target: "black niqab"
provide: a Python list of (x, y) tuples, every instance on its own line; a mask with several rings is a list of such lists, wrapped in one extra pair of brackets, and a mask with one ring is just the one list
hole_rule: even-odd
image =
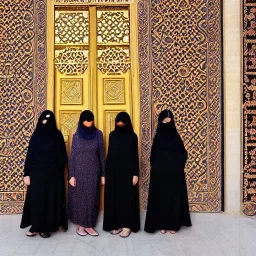
[[(130, 116), (129, 115), (127, 112), (121, 112), (116, 116), (115, 123), (115, 131), (119, 133), (121, 133), (126, 132), (124, 133), (130, 132), (128, 133), (133, 132), (133, 128)], [(119, 123), (120, 121), (124, 124), (126, 125), (123, 126), (122, 127), (117, 125), (118, 121)]]

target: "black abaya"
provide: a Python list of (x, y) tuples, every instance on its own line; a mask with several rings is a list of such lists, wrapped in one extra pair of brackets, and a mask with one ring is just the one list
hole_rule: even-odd
[[(122, 113), (121, 115), (123, 123), (127, 123), (125, 127), (120, 128), (116, 126), (115, 131), (111, 132), (109, 138), (109, 147), (106, 162), (105, 200), (104, 207), (104, 218), (103, 229), (106, 231), (116, 230), (120, 228), (130, 228), (132, 232), (137, 232), (140, 228), (139, 199), (138, 184), (133, 185), (133, 176), (139, 176), (138, 145), (137, 135), (133, 131), (129, 117), (127, 121), (127, 115)], [(118, 121), (119, 115), (116, 120), (116, 124)]]
[[(145, 232), (153, 233), (156, 230), (169, 230), (178, 231), (182, 225), (187, 226), (191, 226), (186, 183), (185, 178), (184, 169), (187, 158), (187, 152), (175, 126), (172, 113), (165, 110), (160, 114), (157, 132), (154, 139), (152, 147), (150, 160), (151, 164), (150, 181), (148, 203), (145, 226)], [(161, 123), (166, 117), (170, 117), (172, 120), (168, 123)]]
[[(68, 160), (66, 150), (64, 139), (60, 131), (57, 129), (54, 114), (50, 111), (44, 111), (40, 117), (35, 131), (32, 136), (30, 141), (24, 168), (24, 176), (30, 176), (30, 184), (27, 188), (27, 194), (24, 206), (22, 219), (20, 227), (25, 228), (32, 225), (30, 232), (51, 232), (58, 231), (60, 226), (66, 231), (68, 228), (65, 205), (65, 197), (64, 168)], [(47, 120), (47, 124), (42, 124), (42, 120)]]

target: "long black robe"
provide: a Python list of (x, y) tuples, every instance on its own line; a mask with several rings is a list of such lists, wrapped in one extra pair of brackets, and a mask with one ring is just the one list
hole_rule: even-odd
[(103, 229), (106, 231), (122, 228), (130, 228), (133, 232), (137, 232), (140, 228), (139, 198), (138, 184), (134, 186), (133, 183), (133, 176), (139, 176), (138, 146), (138, 139), (136, 134), (132, 131), (125, 131), (121, 132), (117, 129), (109, 134), (109, 145), (106, 163), (106, 173), (104, 205), (104, 216)]
[[(40, 117), (35, 131), (30, 140), (24, 170), (24, 176), (30, 176), (30, 184), (27, 188), (27, 194), (24, 206), (20, 228), (25, 228), (32, 225), (30, 232), (51, 232), (58, 231), (60, 226), (66, 231), (68, 228), (65, 205), (65, 197), (64, 168), (68, 160), (63, 136), (59, 130), (57, 130), (56, 123), (53, 113), (50, 111), (44, 111)], [(41, 122), (45, 119), (48, 119), (48, 123), (44, 127)]]
[(169, 116), (173, 120), (168, 124), (163, 124), (162, 122), (167, 116), (168, 111), (163, 111), (159, 117), (159, 122), (157, 132), (154, 139), (152, 147), (150, 160), (151, 164), (150, 181), (147, 211), (145, 224), (144, 228), (146, 232), (152, 233), (156, 230), (169, 230), (178, 231), (182, 225), (187, 226), (192, 226), (190, 218), (186, 183), (184, 170), (187, 157), (187, 152), (175, 126), (172, 113), (169, 111)]

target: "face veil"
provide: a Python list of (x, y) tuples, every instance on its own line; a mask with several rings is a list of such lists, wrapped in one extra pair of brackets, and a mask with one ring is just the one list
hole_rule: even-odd
[[(129, 115), (127, 112), (121, 112), (116, 116), (115, 123), (115, 131), (120, 132), (118, 133), (125, 132), (133, 132), (133, 128), (130, 116)], [(120, 127), (116, 124), (121, 121), (124, 125), (125, 124), (124, 126)]]

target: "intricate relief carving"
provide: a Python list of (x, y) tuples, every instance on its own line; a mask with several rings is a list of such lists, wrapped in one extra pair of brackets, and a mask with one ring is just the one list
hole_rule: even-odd
[(121, 72), (126, 73), (130, 68), (130, 58), (129, 49), (121, 48), (123, 47), (109, 47), (103, 50), (98, 50), (97, 67), (102, 73), (107, 73), (118, 74)]
[(125, 3), (134, 2), (134, 0), (55, 0), (56, 3)]
[(66, 79), (61, 79), (61, 104), (66, 104), (73, 105), (82, 104), (83, 102), (83, 88), (82, 90), (83, 84), (83, 79), (65, 78)]
[(81, 44), (88, 43), (89, 30), (89, 26), (88, 11), (76, 11), (72, 12), (64, 11), (56, 11), (55, 14), (56, 15), (55, 20), (55, 43), (58, 44)]
[(88, 51), (86, 50), (79, 50), (76, 48), (66, 48), (63, 50), (57, 51), (56, 49), (55, 53), (57, 56), (56, 55), (55, 62), (55, 67), (63, 74), (83, 74), (86, 70), (88, 66)]
[(104, 104), (125, 104), (125, 80), (123, 79), (104, 79)]
[(103, 44), (112, 43), (129, 43), (129, 29), (130, 23), (129, 18), (129, 14), (128, 10), (125, 10), (121, 11), (98, 11), (97, 14), (97, 29), (98, 43), (105, 43)]
[(65, 137), (68, 137), (70, 133), (71, 130), (73, 135), (74, 132), (75, 133), (80, 115), (80, 111), (60, 111), (60, 123), (61, 131)]
[(243, 138), (244, 142), (243, 153), (243, 213), (250, 216), (256, 215), (256, 78), (256, 26), (255, 28), (256, 20), (256, 2), (249, 0), (243, 0), (243, 62), (243, 120)]

